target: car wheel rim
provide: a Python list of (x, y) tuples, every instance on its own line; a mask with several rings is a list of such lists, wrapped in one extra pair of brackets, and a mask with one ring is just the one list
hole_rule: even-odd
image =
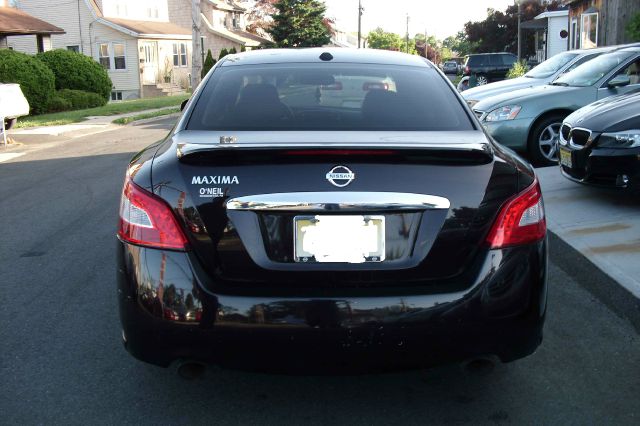
[(540, 152), (544, 158), (550, 161), (558, 161), (557, 150), (558, 142), (561, 123), (554, 123), (544, 128), (539, 137), (538, 144)]
[(483, 76), (477, 78), (477, 84), (478, 86), (485, 85), (488, 83), (487, 78)]

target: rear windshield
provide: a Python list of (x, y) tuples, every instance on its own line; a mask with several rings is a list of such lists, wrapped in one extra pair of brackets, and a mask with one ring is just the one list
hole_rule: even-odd
[(435, 70), (425, 67), (347, 64), (324, 64), (237, 65), (218, 68), (210, 78), (197, 102), (187, 125), (188, 130), (327, 130), (384, 131), (391, 130), (439, 131), (470, 130), (474, 128), (461, 103), (453, 91)]

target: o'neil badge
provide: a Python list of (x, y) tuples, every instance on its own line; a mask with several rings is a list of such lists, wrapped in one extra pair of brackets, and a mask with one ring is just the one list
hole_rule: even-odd
[(333, 185), (337, 187), (345, 187), (351, 183), (355, 179), (355, 175), (350, 169), (345, 166), (340, 165), (333, 168), (330, 172), (326, 174), (326, 179)]

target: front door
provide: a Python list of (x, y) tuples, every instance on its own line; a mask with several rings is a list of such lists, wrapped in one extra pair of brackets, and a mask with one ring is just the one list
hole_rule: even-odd
[(141, 49), (141, 57), (143, 68), (142, 76), (143, 78), (143, 84), (156, 84), (158, 80), (158, 69), (157, 56), (158, 46), (157, 42), (143, 42)]

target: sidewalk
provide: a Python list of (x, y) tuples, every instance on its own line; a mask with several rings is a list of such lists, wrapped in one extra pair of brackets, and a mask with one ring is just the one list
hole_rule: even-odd
[(536, 169), (543, 191), (549, 231), (555, 234), (565, 242), (582, 254), (603, 272), (617, 282), (635, 296), (640, 299), (640, 199), (631, 197), (628, 193), (579, 185), (564, 178), (556, 166)]
[(168, 110), (177, 108), (174, 106), (152, 109), (131, 112), (123, 114), (104, 116), (93, 116), (87, 117), (87, 120), (80, 122), (71, 124), (55, 126), (46, 126), (21, 129), (16, 129), (9, 132), (9, 135), (18, 137), (31, 135), (46, 136), (69, 136), (78, 137), (101, 132), (117, 126), (111, 123), (118, 118), (131, 117), (154, 112)]

